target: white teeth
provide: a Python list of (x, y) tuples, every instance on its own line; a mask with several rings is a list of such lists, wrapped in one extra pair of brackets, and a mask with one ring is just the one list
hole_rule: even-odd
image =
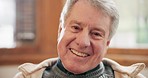
[(82, 57), (86, 57), (90, 55), (85, 53), (84, 53), (76, 51), (77, 50), (70, 49), (72, 53), (76, 55)]

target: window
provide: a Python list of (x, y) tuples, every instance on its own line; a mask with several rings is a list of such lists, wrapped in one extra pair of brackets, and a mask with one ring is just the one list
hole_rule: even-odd
[(35, 0), (15, 0), (16, 2), (16, 24), (14, 38), (15, 36), (16, 47), (20, 46), (21, 45), (29, 44), (29, 45), (33, 44), (33, 43), (35, 39), (36, 30), (35, 27), (36, 29), (35, 22), (36, 22), (35, 19), (36, 14), (35, 11), (36, 11), (35, 4)]
[(131, 0), (115, 0), (117, 4), (119, 11), (120, 16), (119, 29), (118, 27), (117, 32), (113, 38), (111, 42), (111, 48), (148, 48), (148, 8), (147, 10), (148, 1), (146, 0), (133, 0), (135, 1)]
[(148, 11), (147, 7), (148, 3), (148, 0), (114, 0), (116, 3), (119, 10), (120, 18), (119, 23), (119, 27), (115, 35), (111, 41), (110, 47), (108, 51), (108, 53), (106, 57), (110, 58), (117, 61), (118, 62), (123, 65), (130, 65), (134, 63), (141, 62), (146, 64), (147, 66), (148, 64)]
[(14, 33), (13, 35), (14, 32), (15, 22), (16, 19), (15, 18), (15, 12), (16, 14), (15, 9), (15, 0), (0, 0), (0, 48), (4, 48), (5, 47), (6, 48), (15, 47), (14, 37)]
[[(21, 64), (25, 62), (28, 62), (37, 63), (45, 59), (52, 57), (56, 57), (57, 55), (56, 49), (57, 39), (57, 34), (59, 22), (59, 18), (60, 14), (63, 4), (62, 0), (58, 1), (60, 0), (0, 0), (0, 11), (3, 11), (0, 13), (0, 20), (5, 20), (4, 19), (9, 15), (5, 15), (5, 18), (1, 13), (4, 11), (10, 10), (6, 13), (11, 14), (8, 12), (10, 12), (15, 15), (13, 15), (13, 19), (9, 19), (14, 21), (9, 25), (3, 25), (3, 28), (1, 28), (3, 31), (3, 33), (0, 32), (0, 36), (4, 36), (7, 34), (3, 34), (6, 26), (11, 26), (4, 32), (8, 32), (6, 33), (9, 34), (12, 39), (6, 40), (7, 42), (12, 40), (13, 44), (16, 44), (16, 47), (13, 47), (9, 45), (10, 47), (7, 46), (3, 47), (0, 48), (0, 65), (13, 64)], [(9, 9), (2, 10), (1, 6), (9, 7)], [(11, 6), (9, 5), (13, 5), (13, 7)], [(2, 16), (4, 17), (1, 18), (1, 15)], [(1, 21), (0, 21), (0, 25), (1, 25)], [(6, 5), (8, 5), (8, 6), (4, 6)], [(7, 21), (6, 21), (7, 23), (9, 22)], [(4, 46), (3, 43), (2, 46)], [(13, 10), (12, 12), (10, 11)], [(5, 5), (4, 4), (5, 1)], [(54, 7), (54, 11), (53, 9)]]
[(35, 0), (0, 0), (0, 48), (12, 48), (20, 46), (23, 44), (23, 45), (27, 43), (32, 44), (35, 39), (35, 14), (36, 16), (35, 12), (36, 8), (35, 10)]

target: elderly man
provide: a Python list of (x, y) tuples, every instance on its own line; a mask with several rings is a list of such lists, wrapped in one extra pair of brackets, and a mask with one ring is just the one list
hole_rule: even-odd
[(120, 65), (114, 61), (106, 58), (103, 58), (107, 52), (107, 49), (110, 43), (110, 41), (115, 32), (118, 25), (119, 17), (115, 4), (112, 0), (67, 0), (67, 1), (62, 11), (60, 20), (59, 29), (58, 40), (57, 49), (59, 57), (46, 60), (39, 64), (26, 63), (22, 65), (19, 67), (20, 73), (19, 73), (13, 78), (117, 78), (115, 73), (119, 73), (120, 77), (125, 78), (145, 78), (144, 76), (139, 73), (144, 67), (144, 63), (138, 63), (131, 66), (125, 67)]

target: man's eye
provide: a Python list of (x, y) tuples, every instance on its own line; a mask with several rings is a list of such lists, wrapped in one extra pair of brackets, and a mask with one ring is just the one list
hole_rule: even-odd
[(96, 36), (100, 36), (102, 35), (98, 32), (92, 32), (92, 35)]
[(77, 32), (81, 30), (82, 29), (78, 26), (71, 26), (73, 32)]
[(93, 38), (98, 39), (102, 37), (101, 33), (97, 32), (92, 32), (91, 34)]
[(81, 28), (78, 26), (72, 26), (73, 29), (78, 30)]

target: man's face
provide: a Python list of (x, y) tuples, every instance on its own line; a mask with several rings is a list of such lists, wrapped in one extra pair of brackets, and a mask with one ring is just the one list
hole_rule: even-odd
[(109, 33), (109, 29), (110, 23), (111, 21), (109, 17), (101, 12), (92, 7), (86, 0), (81, 0), (75, 4), (72, 9), (68, 17), (65, 22), (65, 26), (61, 28), (61, 31), (59, 35), (58, 46), (57, 44), (58, 52), (59, 56), (62, 62), (62, 63), (67, 70), (73, 73), (78, 74), (83, 73), (90, 70), (94, 68), (99, 64), (106, 53), (107, 47), (108, 46), (110, 41), (108, 39)]

